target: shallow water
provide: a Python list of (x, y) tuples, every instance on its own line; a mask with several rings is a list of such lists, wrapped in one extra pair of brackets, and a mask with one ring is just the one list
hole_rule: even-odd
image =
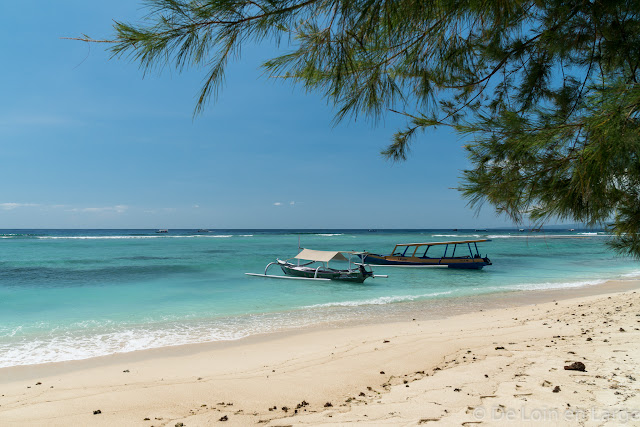
[[(194, 230), (171, 230), (166, 234), (158, 234), (153, 230), (0, 230), (0, 367), (78, 359), (170, 345), (236, 339), (254, 334), (291, 329), (331, 321), (390, 315), (402, 304), (424, 301), (435, 304), (450, 303), (468, 296), (510, 291), (567, 288), (594, 285), (609, 279), (640, 276), (640, 267), (636, 261), (617, 256), (604, 245), (609, 238), (605, 233), (592, 231), (529, 233), (507, 230), (485, 232), (437, 230), (380, 230), (374, 233), (363, 230), (215, 230), (210, 233), (198, 233)], [(324, 250), (363, 250), (386, 254), (398, 243), (485, 238), (493, 240), (478, 245), (482, 255), (488, 254), (494, 264), (479, 270), (377, 268), (376, 273), (390, 275), (387, 279), (369, 279), (363, 284), (264, 279), (246, 276), (245, 272), (263, 273), (265, 265), (277, 258), (291, 258), (297, 253), (299, 237), (303, 247)], [(279, 273), (275, 267), (270, 273)]]

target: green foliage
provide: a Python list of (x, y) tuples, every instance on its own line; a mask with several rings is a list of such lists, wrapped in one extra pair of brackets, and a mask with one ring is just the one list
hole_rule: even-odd
[(147, 70), (172, 64), (179, 69), (195, 66), (209, 70), (195, 110), (199, 112), (224, 81), (224, 65), (239, 54), (243, 43), (287, 40), (290, 51), (263, 64), (269, 76), (290, 80), (310, 91), (321, 91), (337, 108), (337, 120), (362, 115), (376, 120), (388, 113), (406, 116), (407, 128), (399, 130), (383, 155), (394, 160), (405, 160), (418, 133), (430, 127), (449, 126), (472, 141), (467, 147), (471, 168), (463, 172), (462, 192), (476, 208), (487, 202), (517, 222), (527, 219), (542, 222), (554, 218), (583, 222), (593, 225), (607, 223), (618, 238), (611, 245), (621, 252), (640, 257), (640, 134), (638, 110), (640, 105), (640, 0), (547, 0), (305, 0), (148, 0), (149, 16), (139, 25), (116, 23), (116, 39), (111, 51), (117, 56), (129, 56)]

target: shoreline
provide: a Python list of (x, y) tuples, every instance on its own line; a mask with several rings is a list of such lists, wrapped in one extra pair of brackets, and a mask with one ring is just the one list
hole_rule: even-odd
[[(183, 354), (187, 352), (199, 352), (261, 342), (318, 331), (354, 327), (362, 327), (415, 320), (428, 320), (445, 319), (452, 316), (498, 309), (518, 307), (586, 296), (601, 295), (640, 289), (640, 278), (618, 279), (605, 280), (605, 283), (584, 285), (573, 287), (532, 290), (503, 290), (476, 295), (447, 297), (414, 301), (407, 301), (385, 304), (376, 304), (369, 306), (378, 317), (363, 319), (353, 318), (354, 313), (350, 313), (347, 319), (327, 320), (316, 323), (273, 331), (253, 334), (235, 339), (199, 342), (149, 348), (108, 354), (79, 359), (0, 367), (0, 373), (8, 373), (5, 378), (15, 378), (13, 372), (32, 371), (46, 374), (49, 369), (62, 369), (68, 371), (109, 364), (115, 359), (124, 359), (141, 360), (166, 355)], [(353, 307), (344, 307), (336, 306), (329, 309), (350, 311)], [(356, 308), (367, 307), (363, 305)]]
[[(131, 425), (211, 425), (226, 416), (228, 425), (240, 425), (259, 422), (269, 425), (363, 422), (420, 424), (422, 420), (473, 421), (476, 414), (466, 408), (481, 408), (483, 403), (495, 399), (510, 403), (517, 413), (523, 399), (548, 404), (547, 399), (573, 399), (575, 408), (588, 396), (602, 408), (611, 407), (623, 398), (640, 410), (638, 384), (622, 375), (625, 370), (631, 378), (640, 368), (637, 354), (640, 296), (640, 281), (628, 280), (555, 291), (518, 292), (519, 306), (508, 295), (484, 302), (480, 312), (469, 306), (464, 313), (449, 312), (447, 317), (385, 319), (358, 325), (323, 325), (231, 341), (196, 344), (116, 354), (92, 359), (0, 368), (0, 423), (4, 425), (126, 424)], [(566, 375), (562, 368), (566, 358), (586, 363), (587, 373)], [(602, 378), (614, 385), (603, 398), (598, 393)], [(552, 393), (545, 381), (576, 393)], [(507, 383), (514, 386), (506, 393), (503, 389)], [(617, 349), (624, 361), (617, 362)]]

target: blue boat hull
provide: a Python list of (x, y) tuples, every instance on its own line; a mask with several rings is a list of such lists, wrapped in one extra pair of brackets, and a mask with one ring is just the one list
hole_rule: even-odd
[(492, 264), (489, 258), (452, 257), (440, 258), (418, 257), (384, 256), (375, 254), (368, 254), (364, 255), (358, 255), (364, 264), (394, 266), (421, 267), (444, 267), (460, 269), (482, 269), (484, 266)]

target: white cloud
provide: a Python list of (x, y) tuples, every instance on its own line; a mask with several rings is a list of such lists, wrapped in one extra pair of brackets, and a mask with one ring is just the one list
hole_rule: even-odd
[(193, 207), (195, 208), (199, 208), (201, 207), (197, 204), (194, 204)]
[(291, 206), (293, 206), (297, 203), (294, 201), (290, 201), (289, 204)]
[(280, 202), (276, 202), (272, 204), (275, 206), (280, 206), (283, 204)]
[(115, 205), (117, 206), (103, 207), (97, 207), (75, 208), (69, 210), (73, 212), (92, 213), (103, 213), (114, 212), (119, 214), (125, 212), (129, 207), (125, 205)]
[(0, 203), (0, 209), (7, 210), (12, 210), (17, 208), (26, 207), (30, 207), (39, 206), (38, 204), (26, 203)]
[(0, 210), (4, 210), (8, 211), (20, 208), (33, 207), (39, 207), (43, 210), (58, 209), (64, 209), (69, 212), (92, 213), (115, 213), (120, 214), (125, 212), (130, 208), (125, 205), (119, 205), (100, 207), (83, 207), (85, 208), (78, 207), (74, 208), (67, 205), (58, 204), (48, 205), (32, 203), (12, 203), (8, 202), (6, 203), (0, 203)]

